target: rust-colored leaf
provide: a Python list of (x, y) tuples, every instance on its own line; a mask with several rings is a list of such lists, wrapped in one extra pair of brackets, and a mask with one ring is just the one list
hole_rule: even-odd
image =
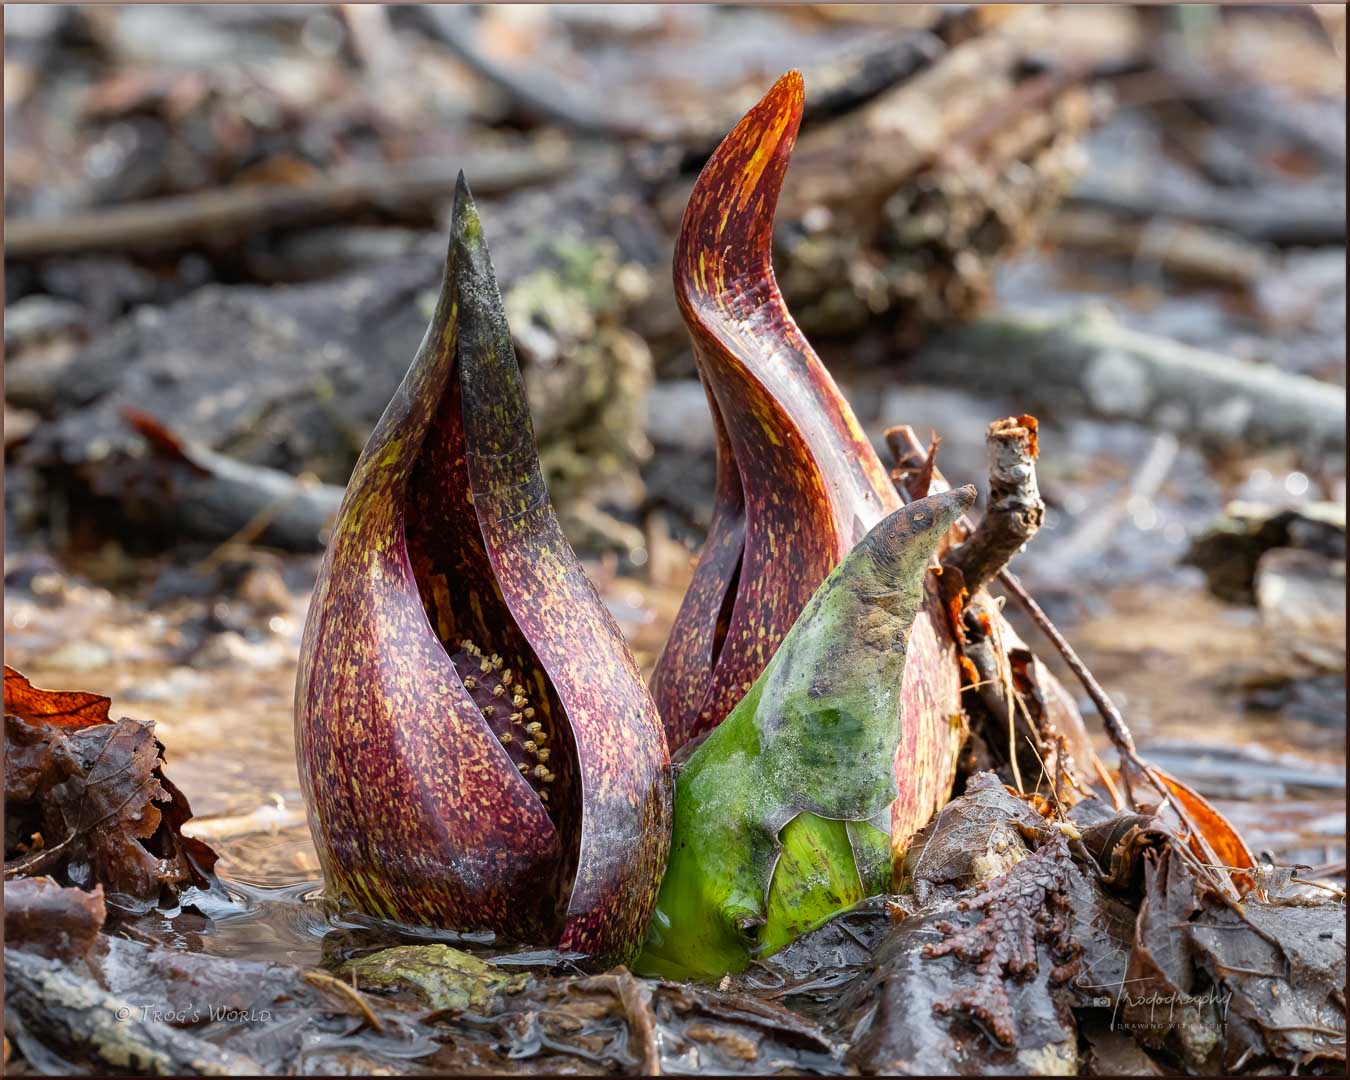
[(28, 721), (69, 728), (78, 728), (109, 722), (110, 697), (82, 691), (52, 691), (34, 687), (26, 677), (6, 664), (4, 671), (4, 711)]
[(126, 910), (142, 910), (163, 902), (173, 903), (188, 886), (209, 887), (216, 855), (204, 842), (182, 835), (181, 828), (192, 814), (185, 798), (163, 773), (163, 750), (150, 723), (127, 718), (108, 720), (108, 698), (89, 693), (38, 690), (19, 672), (7, 667), (5, 733), (6, 879), (46, 874), (63, 884), (88, 889), (103, 885), (110, 905)]
[[(1159, 777), (1203, 838), (1221, 865), (1241, 870), (1255, 868), (1256, 862), (1249, 848), (1238, 832), (1210, 802), (1188, 785), (1154, 766), (1149, 769)], [(1240, 874), (1233, 877), (1241, 892), (1251, 888), (1254, 883), (1250, 875)], [(1190, 844), (1203, 859), (1208, 853), (1191, 837)]]
[(666, 745), (657, 713), (622, 636), (560, 531), (539, 468), (523, 388), (476, 209), (462, 180), (456, 193), (445, 282), (428, 335), (355, 468), (315, 590), (304, 638), (296, 699), (297, 744), (312, 829), (330, 887), (368, 912), (406, 922), (494, 932), (621, 959), (641, 943), (669, 844), (670, 794)]

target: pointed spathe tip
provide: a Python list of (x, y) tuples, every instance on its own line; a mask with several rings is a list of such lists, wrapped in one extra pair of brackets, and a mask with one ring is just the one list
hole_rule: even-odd
[(771, 238), (774, 212), (804, 110), (804, 79), (795, 68), (782, 75), (768, 92), (744, 115), (709, 158), (698, 178), (686, 209), (677, 246), (674, 270), (677, 296), (684, 302), (693, 295), (719, 293), (727, 282), (746, 274), (771, 274)]
[(804, 110), (805, 96), (804, 78), (800, 70), (792, 69), (782, 75), (762, 98), (743, 118), (725, 142), (730, 143), (738, 136), (745, 143), (752, 138), (759, 146), (760, 153), (770, 156), (782, 155), (784, 159), (790, 154)]
[(804, 102), (805, 86), (804, 76), (799, 69), (793, 68), (783, 74), (777, 81), (766, 96), (766, 100), (771, 99), (779, 99), (788, 104), (795, 104), (798, 110)]
[(482, 237), (481, 225), (475, 203), (462, 169), (457, 176), (451, 215), (451, 238), (452, 248), (463, 244), (475, 245)]

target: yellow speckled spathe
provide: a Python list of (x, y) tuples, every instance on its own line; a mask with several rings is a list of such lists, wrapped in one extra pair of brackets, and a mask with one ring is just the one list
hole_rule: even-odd
[[(329, 887), (365, 911), (401, 921), (461, 929), (483, 929), (615, 960), (630, 955), (641, 939), (665, 862), (670, 818), (668, 762), (660, 721), (619, 631), (560, 532), (540, 474), (523, 389), (476, 210), (462, 181), (456, 195), (446, 279), (428, 335), (356, 466), (317, 583), (305, 631), (296, 696), (297, 751), (311, 826)], [(548, 798), (522, 773), (489, 721), (450, 658), (466, 639), (483, 643), (518, 680), (501, 708), (520, 706), (547, 744)]]

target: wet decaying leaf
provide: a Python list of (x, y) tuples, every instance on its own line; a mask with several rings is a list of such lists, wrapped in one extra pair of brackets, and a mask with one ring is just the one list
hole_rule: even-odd
[(871, 971), (874, 954), (891, 929), (893, 908), (911, 899), (880, 894), (867, 898), (769, 956), (756, 958), (741, 974), (728, 978), (730, 987), (780, 1003), (817, 1022), (827, 1025), (838, 1024), (840, 993)]
[(1168, 843), (1168, 834), (1157, 820), (1141, 814), (1124, 813), (1093, 822), (1082, 829), (1083, 848), (1096, 860), (1103, 883), (1119, 889), (1131, 889), (1141, 881), (1144, 865), (1143, 854), (1151, 850), (1161, 850)]
[[(1084, 799), (1067, 822), (1039, 801), (1018, 798), (992, 774), (978, 774), (918, 838), (907, 866), (924, 896), (878, 896), (812, 931), (717, 988), (639, 978), (619, 967), (598, 975), (567, 974), (556, 952), (514, 959), (427, 945), (369, 951), (374, 939), (348, 926), (327, 974), (100, 935), (55, 964), (38, 952), (35, 939), (12, 938), (6, 956), (8, 1029), (26, 1063), (49, 1072), (166, 1070), (176, 1072), (648, 1075), (660, 1073), (774, 1074), (907, 1073), (968, 1074), (1175, 1074), (1188, 1066), (1206, 1071), (1335, 1072), (1343, 1059), (1344, 918), (1342, 904), (1302, 901), (1232, 907), (1187, 870), (1189, 853), (1154, 822)], [(1228, 1002), (1223, 1023), (1206, 1033), (1203, 1001)], [(437, 988), (468, 997), (435, 1009), (421, 993)], [(1098, 879), (1099, 866), (1132, 866), (1116, 883)], [(88, 894), (62, 889), (51, 898), (86, 907)], [(365, 963), (398, 975), (384, 985)], [(1162, 1003), (1163, 988), (1192, 996)], [(102, 1022), (125, 1006), (127, 1022)]]
[(972, 924), (944, 920), (933, 924), (944, 940), (924, 946), (921, 954), (926, 960), (953, 955), (976, 966), (977, 981), (934, 1003), (934, 1009), (940, 1016), (962, 1011), (985, 1024), (1003, 1046), (1018, 1046), (1019, 1038), (1004, 976), (1019, 978), (1039, 974), (1044, 962), (1037, 956), (1037, 944), (1045, 944), (1059, 963), (1049, 973), (1049, 985), (1059, 985), (1076, 971), (1068, 931), (1065, 881), (1072, 865), (1063, 836), (1049, 839), (971, 897), (957, 903), (958, 912), (980, 912), (980, 920)]
[(109, 907), (134, 912), (163, 903), (173, 904), (183, 888), (211, 886), (216, 855), (204, 842), (182, 835), (181, 827), (192, 815), (185, 798), (163, 773), (163, 747), (153, 734), (153, 724), (128, 718), (107, 721), (108, 698), (77, 692), (50, 692), (32, 687), (22, 675), (6, 667), (5, 838), (6, 878), (47, 874), (61, 884), (89, 890), (102, 885)]
[(434, 1010), (473, 1010), (481, 1012), (501, 993), (521, 990), (530, 978), (525, 972), (512, 974), (470, 954), (443, 944), (418, 946), (397, 946), (347, 961), (338, 972), (364, 988), (409, 990), (420, 1001)]
[(1049, 946), (1037, 942), (1028, 955), (1034, 958), (1024, 979), (1016, 985), (1018, 1007), (1011, 1031), (1012, 1045), (990, 1036), (972, 1012), (986, 983), (973, 966), (953, 956), (934, 961), (924, 957), (923, 948), (940, 935), (939, 924), (946, 922), (940, 914), (915, 914), (898, 927), (877, 956), (880, 969), (874, 1018), (850, 1052), (850, 1060), (862, 1073), (888, 1075), (957, 1075), (1026, 1074), (1069, 1075), (1077, 1070), (1077, 1040), (1070, 1009), (1054, 995), (1050, 977), (1054, 965)]
[[(900, 686), (932, 556), (940, 539), (975, 498), (969, 486), (912, 503), (881, 521), (844, 559), (813, 596), (759, 678), (728, 717), (703, 742), (678, 772), (670, 859), (640, 968), (676, 977), (713, 978), (742, 969), (753, 955), (770, 952), (866, 894), (890, 888), (889, 808), (896, 797), (895, 749), (904, 737)], [(788, 835), (794, 829), (815, 834), (802, 845)]]
[(1040, 836), (1047, 825), (1043, 816), (1012, 793), (990, 773), (980, 773), (970, 780), (962, 797), (951, 802), (916, 837), (901, 868), (902, 880), (911, 887), (919, 904), (925, 903), (942, 887), (964, 889), (999, 875), (1025, 855), (1024, 836)]
[[(1236, 906), (1202, 886), (1176, 849), (1146, 856), (1145, 888), (1122, 994), (1122, 1012), (1142, 1044), (1172, 1053), (1189, 1067), (1233, 1070), (1264, 1061), (1277, 1061), (1305, 1069), (1324, 1069), (1345, 1061), (1345, 914), (1343, 905), (1299, 899), (1262, 901), (1250, 895)], [(1167, 1023), (1159, 1022), (1160, 1005), (1167, 1010)]]
[(1112, 1072), (1112, 1063), (1130, 1062), (1127, 1072), (1224, 1071), (1265, 1065), (1333, 1070), (1344, 1058), (1344, 908), (1339, 902), (1303, 899), (1293, 902), (1227, 901), (1194, 872), (1188, 845), (1168, 832), (1163, 822), (1127, 812), (1114, 814), (1093, 798), (1081, 801), (1068, 821), (1043, 814), (984, 772), (917, 837), (908, 864), (916, 885), (915, 900), (896, 906), (898, 923), (876, 953), (874, 973), (845, 992), (842, 1004), (861, 1025), (848, 1059), (863, 1072), (962, 1074)]
[(660, 720), (622, 636), (560, 531), (540, 473), (523, 388), (476, 208), (461, 178), (452, 214), (451, 243), (442, 293), (424, 343), (353, 472), (310, 606), (296, 689), (296, 740), (311, 826), (329, 887), (366, 912), (404, 922), (493, 931), (615, 959), (632, 953), (644, 933), (669, 843), (669, 762)]
[(106, 912), (102, 887), (97, 885), (92, 891), (63, 887), (49, 877), (7, 879), (4, 884), (5, 943), (11, 947), (23, 947), (48, 957), (67, 960), (81, 957), (88, 952), (104, 923)]
[[(1187, 784), (1153, 766), (1151, 771), (1156, 774), (1168, 797), (1160, 812), (1172, 821), (1174, 834), (1185, 835), (1198, 857), (1224, 867), (1244, 870), (1254, 868), (1257, 862), (1246, 843), (1233, 825), (1206, 799)], [(1232, 874), (1232, 881), (1244, 893), (1254, 885), (1254, 879), (1248, 874)], [(1178, 807), (1185, 817), (1179, 817)]]
[(69, 1074), (82, 1068), (95, 1074), (247, 1075), (408, 1070), (409, 1063), (433, 1054), (438, 1046), (412, 1023), (417, 1013), (401, 1002), (331, 990), (306, 981), (307, 972), (292, 966), (240, 960), (102, 935), (85, 956), (56, 964), (27, 949), (6, 948), (6, 1022), (26, 1060), (46, 1072)]
[(501, 1009), (477, 1025), (510, 1058), (531, 1058), (535, 1072), (545, 1067), (622, 1074), (708, 1073), (713, 1074), (840, 1073), (843, 1047), (826, 1029), (783, 1007), (743, 993), (637, 978), (621, 968), (605, 974), (574, 979), (547, 978), (536, 980), (527, 991), (506, 1000)]

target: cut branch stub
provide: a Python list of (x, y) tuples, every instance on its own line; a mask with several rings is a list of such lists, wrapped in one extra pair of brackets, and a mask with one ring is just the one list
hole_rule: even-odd
[[(993, 579), (1037, 532), (1044, 518), (1045, 508), (1039, 492), (1034, 465), (1037, 454), (1037, 422), (1034, 416), (1024, 415), (993, 421), (986, 432), (990, 466), (990, 491), (985, 515), (969, 538), (943, 563), (961, 571), (965, 587), (972, 596)], [(931, 482), (932, 465), (927, 471)]]
[(462, 929), (481, 929), (619, 960), (639, 945), (665, 863), (670, 816), (668, 758), (660, 721), (623, 637), (559, 529), (540, 471), (522, 383), (476, 210), (462, 177), (456, 192), (446, 277), (431, 327), (406, 377), (357, 462), (316, 587), (303, 642), (296, 700), (297, 747), (312, 829), (329, 886), (367, 912), (401, 921)]

